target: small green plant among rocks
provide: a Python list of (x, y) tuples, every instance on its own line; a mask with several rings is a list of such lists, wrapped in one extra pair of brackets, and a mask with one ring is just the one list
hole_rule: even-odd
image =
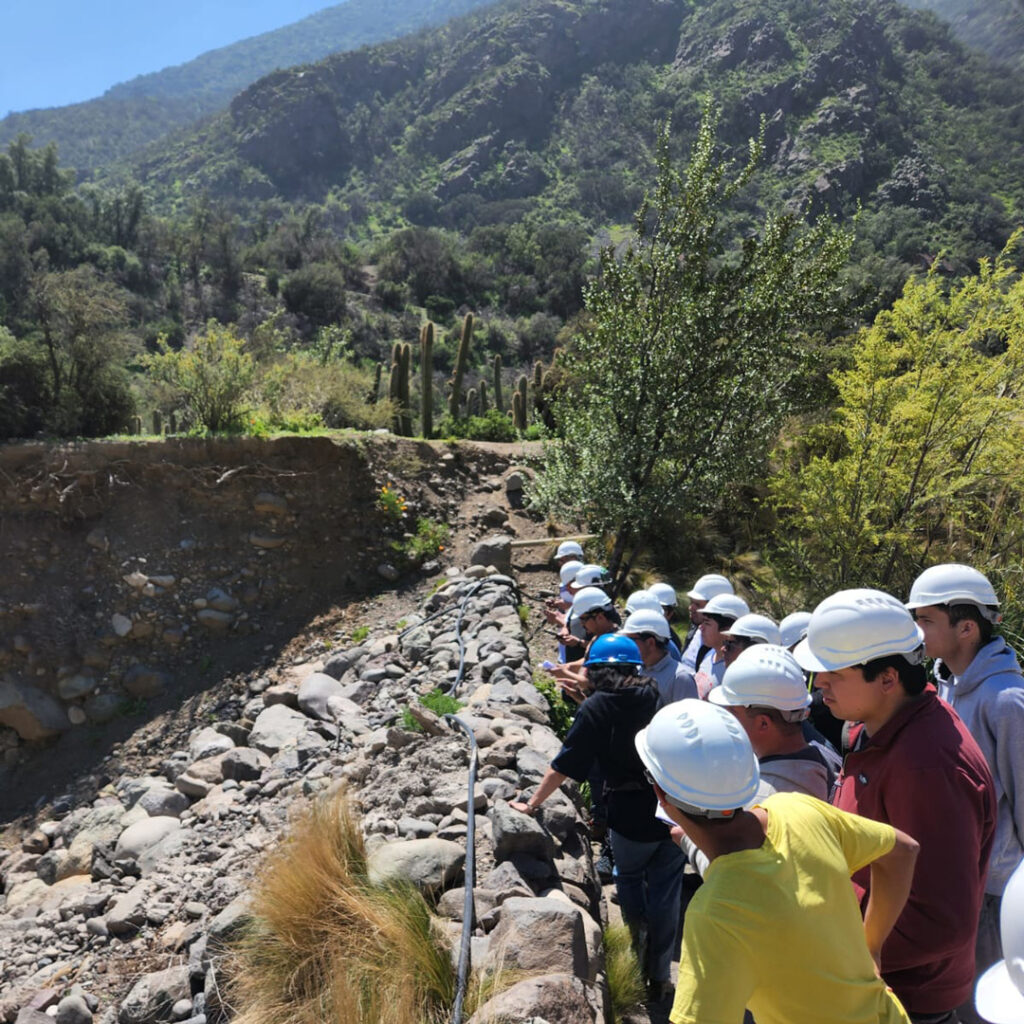
[(411, 563), (417, 564), (443, 553), (449, 534), (449, 526), (426, 517), (418, 517), (415, 533), (400, 541), (393, 542), (392, 546), (396, 553)]
[(371, 629), (367, 626), (363, 625), (355, 628), (351, 631), (351, 639), (354, 644), (361, 644), (368, 636)]
[(400, 521), (407, 511), (407, 503), (404, 497), (394, 490), (391, 484), (386, 484), (381, 488), (377, 501), (377, 508), (392, 522), (396, 523)]
[[(419, 698), (419, 703), (438, 716), (442, 717), (447, 714), (455, 714), (465, 706), (463, 702), (459, 701), (436, 687), (431, 693), (423, 695)], [(408, 731), (421, 732), (422, 728), (413, 716), (410, 710), (407, 706), (403, 711), (403, 728)]]
[(552, 728), (560, 739), (564, 739), (568, 732), (573, 720), (574, 709), (560, 694), (552, 678), (539, 669), (534, 671), (533, 684), (538, 691), (547, 699), (550, 706), (550, 719)]

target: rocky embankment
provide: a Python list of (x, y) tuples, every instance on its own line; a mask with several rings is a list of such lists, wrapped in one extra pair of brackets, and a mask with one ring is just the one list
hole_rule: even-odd
[[(417, 696), (454, 687), (479, 748), (479, 773), (472, 801), (476, 811), (476, 918), (472, 950), (474, 967), (510, 967), (525, 977), (478, 1010), (475, 1018), (591, 1022), (606, 1019), (600, 939), (600, 903), (581, 802), (571, 786), (549, 799), (536, 820), (514, 812), (506, 804), (518, 790), (535, 786), (560, 743), (548, 724), (547, 700), (534, 688), (515, 581), (491, 567), (472, 565), (464, 574), (450, 569), (450, 579), (403, 623), (403, 631), (371, 637), (320, 662), (285, 665), (251, 676), (191, 733), (186, 747), (154, 755), (145, 773), (114, 779), (84, 806), (54, 805), (46, 819), (33, 822), (0, 860), (4, 896), (0, 924), (0, 1018), (24, 1024), (88, 1024), (155, 1024), (176, 1021), (203, 1024), (230, 1019), (226, 950), (248, 916), (247, 894), (256, 864), (288, 829), (289, 814), (309, 800), (347, 786), (360, 805), (374, 873), (406, 875), (431, 897), (457, 946), (464, 901), (469, 749), (468, 738), (420, 705)], [(416, 716), (420, 731), (410, 730), (406, 707)]]

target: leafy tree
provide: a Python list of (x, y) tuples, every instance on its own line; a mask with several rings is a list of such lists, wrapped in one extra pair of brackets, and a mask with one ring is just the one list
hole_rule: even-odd
[(282, 295), (289, 311), (305, 315), (312, 323), (321, 326), (338, 323), (344, 317), (346, 310), (346, 282), (344, 272), (331, 264), (314, 263), (299, 269), (289, 276), (283, 286)]
[(903, 593), (926, 562), (949, 557), (996, 565), (1019, 559), (1024, 538), (1016, 514), (1024, 494), (1021, 476), (1024, 429), (1019, 398), (1024, 367), (1024, 282), (1010, 254), (1023, 236), (1019, 231), (995, 261), (982, 260), (978, 274), (947, 287), (936, 263), (926, 276), (909, 280), (897, 302), (856, 338), (852, 366), (833, 375), (840, 402), (831, 417), (785, 447), (783, 468), (771, 483), (783, 537), (792, 538), (784, 547), (785, 562), (811, 598), (845, 586), (870, 584)]
[(4, 327), (0, 325), (0, 439), (6, 439), (31, 436), (45, 428), (50, 407), (50, 398), (45, 357), (40, 347), (27, 341), (17, 339)]
[(62, 435), (101, 436), (122, 429), (134, 407), (123, 367), (127, 350), (125, 335), (127, 313), (121, 291), (111, 283), (100, 278), (92, 266), (84, 265), (73, 270), (39, 273), (33, 283), (32, 296), (41, 353), (47, 368), (47, 389), (52, 405), (46, 428)]
[(192, 413), (197, 423), (209, 431), (222, 431), (239, 428), (245, 410), (248, 390), (256, 377), (256, 362), (245, 350), (245, 342), (229, 329), (210, 320), (204, 333), (198, 336), (189, 348), (178, 351), (172, 350), (163, 338), (158, 341), (159, 353), (146, 358), (153, 377), (172, 386)]
[(749, 475), (775, 439), (778, 426), (789, 409), (788, 391), (800, 367), (800, 338), (837, 314), (837, 274), (849, 250), (850, 238), (825, 220), (809, 227), (792, 215), (770, 215), (734, 249), (719, 219), (753, 175), (762, 147), (754, 141), (747, 164), (731, 179), (729, 163), (715, 154), (717, 115), (708, 106), (685, 172), (670, 160), (668, 127), (660, 138), (656, 183), (635, 217), (635, 237), (620, 258), (611, 246), (601, 253), (601, 277), (585, 291), (586, 316), (565, 357), (565, 382), (554, 409), (564, 440), (549, 447), (536, 499), (556, 515), (575, 514), (614, 539), (611, 567), (621, 582), (635, 557), (658, 530), (686, 516), (713, 507), (728, 485)]

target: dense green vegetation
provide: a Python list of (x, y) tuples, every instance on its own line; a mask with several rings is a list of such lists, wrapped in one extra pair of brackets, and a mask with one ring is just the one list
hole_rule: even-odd
[[(551, 354), (564, 319), (578, 311), (585, 264), (584, 237), (572, 224), (520, 225), (512, 253), (469, 247), (453, 233), (417, 227), (360, 248), (339, 239), (321, 209), (291, 210), (274, 223), (264, 218), (249, 226), (217, 204), (196, 201), (180, 219), (154, 216), (139, 186), (74, 188), (51, 146), (34, 150), (21, 138), (0, 155), (0, 437), (100, 435), (132, 429), (137, 414), (148, 430), (157, 411), (165, 428), (260, 430), (387, 425), (394, 413), (378, 377), (395, 341), (414, 338), (428, 314), (438, 322), (428, 378), (439, 417), (459, 338), (458, 305), (484, 310), (467, 365), (467, 392), (483, 374), (497, 395), (503, 374), (509, 394), (517, 370)], [(478, 404), (466, 413), (487, 412)]]
[(705, 98), (722, 106), (724, 139), (739, 148), (767, 116), (766, 155), (770, 169), (750, 203), (826, 210), (848, 219), (862, 206), (853, 279), (875, 310), (895, 298), (906, 275), (944, 250), (955, 272), (971, 271), (979, 257), (997, 253), (1024, 210), (1024, 151), (1019, 143), (1024, 87), (1003, 66), (964, 48), (939, 20), (891, 1), (811, 3), (807, 0), (687, 3), (682, 0), (526, 0), (482, 10), (463, 23), (322, 62), (313, 68), (270, 75), (236, 98), (228, 111), (186, 141), (152, 152), (137, 170), (160, 204), (169, 209), (203, 189), (240, 209), (279, 209), (281, 199), (317, 203), (338, 229), (364, 240), (410, 225), (474, 234), (505, 249), (502, 233), (524, 221), (572, 220), (588, 235), (628, 222), (653, 174), (656, 126), (671, 118), (677, 159), (691, 146)]
[(112, 87), (101, 97), (69, 106), (9, 114), (0, 121), (0, 145), (6, 145), (25, 132), (41, 144), (56, 142), (64, 162), (82, 175), (129, 157), (147, 144), (176, 129), (185, 128), (226, 107), (233, 96), (264, 75), (277, 69), (315, 62), (329, 55), (416, 32), (426, 26), (441, 24), (492, 0), (348, 0), (284, 27), (206, 53), (182, 65), (167, 68)]
[[(130, 176), (75, 187), (53, 149), (16, 139), (0, 159), (0, 436), (97, 434), (151, 424), (157, 410), (162, 427), (270, 429), (391, 424), (415, 432), (429, 419), (446, 434), (500, 437), (559, 429), (553, 405), (567, 364), (555, 352), (580, 333), (584, 287), (598, 270), (597, 252), (630, 238), (629, 223), (655, 177), (657, 126), (670, 123), (669, 157), (678, 163), (693, 149), (703, 104), (719, 107), (723, 155), (744, 158), (748, 138), (765, 118), (763, 168), (720, 214), (723, 253), (763, 222), (765, 211), (826, 213), (854, 231), (854, 251), (845, 275), (848, 323), (870, 318), (897, 298), (910, 271), (934, 264), (941, 275), (962, 275), (1000, 251), (1024, 210), (1024, 149), (1019, 142), (1024, 89), (998, 65), (964, 49), (937, 19), (886, 0), (830, 1), (517, 0), (482, 9), (444, 27), (266, 77), (236, 96), (229, 110), (193, 133), (150, 149)], [(237, 402), (225, 418), (201, 411), (187, 391), (208, 370), (189, 361), (206, 344), (232, 370)], [(467, 310), (477, 315), (468, 361), (456, 368), (460, 326)], [(823, 368), (805, 391), (804, 400), (826, 406), (834, 393)], [(438, 328), (424, 357), (415, 340), (427, 318)], [(164, 83), (164, 100), (186, 88)], [(415, 350), (396, 361), (396, 342)], [(823, 361), (845, 358), (839, 345)]]

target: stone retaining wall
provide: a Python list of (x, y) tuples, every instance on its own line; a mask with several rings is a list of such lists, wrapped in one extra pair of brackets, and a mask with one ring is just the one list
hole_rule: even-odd
[[(476, 913), (472, 952), (475, 967), (510, 968), (531, 975), (479, 1009), (473, 1021), (544, 1019), (588, 1024), (607, 1019), (599, 923), (599, 896), (580, 799), (572, 785), (548, 799), (536, 819), (511, 811), (507, 801), (536, 785), (560, 744), (548, 724), (547, 702), (534, 687), (513, 581), (475, 566), (431, 596), (403, 634), (380, 635), (318, 663), (292, 666), (249, 680), (248, 692), (224, 701), (216, 721), (193, 731), (187, 749), (166, 752), (144, 776), (117, 779), (88, 806), (61, 809), (0, 860), (4, 894), (0, 930), (0, 1018), (20, 1024), (44, 1024), (45, 1009), (57, 1004), (59, 1022), (85, 1024), (98, 1012), (106, 1024), (152, 1024), (175, 1020), (209, 1024), (228, 1016), (220, 1001), (220, 953), (246, 915), (246, 894), (254, 860), (278, 841), (297, 802), (348, 785), (359, 797), (373, 874), (407, 876), (432, 898), (457, 947), (464, 901), (468, 739), (418, 704), (417, 697), (436, 689), (451, 690), (459, 670), (455, 609), (463, 606), (464, 674), (456, 695), (467, 704), (460, 714), (478, 741)], [(423, 731), (409, 731), (402, 718), (410, 705)], [(127, 983), (142, 957), (150, 967), (132, 986)]]

